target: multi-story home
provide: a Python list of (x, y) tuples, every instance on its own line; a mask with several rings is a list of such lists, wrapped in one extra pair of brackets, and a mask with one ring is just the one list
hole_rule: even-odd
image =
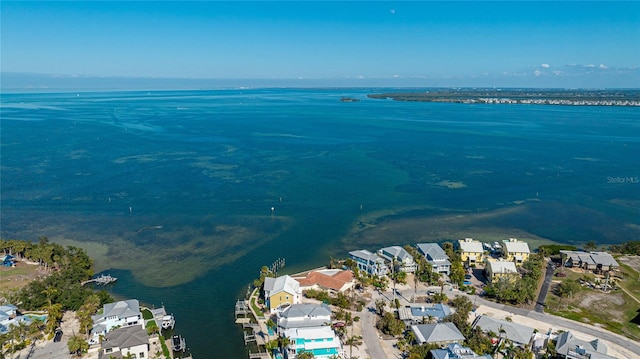
[(278, 314), (277, 324), (279, 328), (279, 332), (290, 340), (290, 344), (287, 347), (288, 357), (294, 357), (301, 352), (305, 351), (313, 353), (315, 358), (329, 358), (333, 356), (339, 357), (342, 353), (342, 346), (340, 341), (333, 329), (329, 325), (332, 321), (330, 308), (324, 304), (320, 305), (314, 304), (294, 304)]
[(607, 355), (608, 349), (601, 339), (595, 339), (591, 341), (586, 341), (575, 338), (573, 334), (569, 331), (560, 334), (557, 339), (556, 346), (556, 354), (558, 358), (579, 359), (612, 359), (616, 357)]
[(520, 277), (516, 266), (514, 262), (503, 260), (495, 260), (489, 257), (487, 257), (485, 261), (485, 273), (490, 282), (496, 282), (503, 278), (510, 280), (516, 280)]
[(108, 303), (103, 306), (102, 314), (99, 314), (92, 317), (94, 325), (91, 331), (92, 337), (92, 342), (98, 343), (100, 335), (106, 335), (112, 328), (117, 327), (139, 326), (144, 328), (144, 321), (142, 318), (139, 306), (139, 301), (135, 299), (124, 300), (113, 303)]
[(530, 250), (528, 244), (515, 238), (510, 238), (507, 240), (503, 240), (503, 258), (508, 261), (512, 261), (518, 266), (522, 265), (522, 263), (528, 259), (530, 255)]
[(384, 247), (377, 251), (378, 255), (390, 262), (391, 266), (395, 266), (394, 270), (398, 269), (397, 270), (405, 272), (412, 273), (417, 269), (417, 264), (412, 256), (403, 248), (399, 246), (392, 246), (388, 247)]
[(300, 303), (302, 294), (300, 287), (300, 283), (287, 274), (276, 278), (269, 277), (265, 278), (264, 285), (264, 295), (268, 310), (278, 310), (288, 305)]
[(99, 359), (116, 358), (125, 358), (129, 356), (133, 358), (149, 358), (149, 338), (145, 329), (139, 326), (133, 326), (115, 329), (106, 334), (104, 338), (101, 342), (101, 350), (99, 354)]
[(331, 311), (327, 304), (322, 304), (321, 305), (315, 304), (301, 303), (292, 305), (282, 311), (277, 313), (277, 326), (283, 329), (309, 327), (320, 327), (332, 322)]
[(475, 266), (476, 263), (480, 263), (483, 261), (483, 257), (484, 251), (482, 243), (471, 238), (466, 238), (457, 241), (460, 252), (461, 259), (463, 263), (469, 266)]
[(388, 268), (385, 263), (385, 260), (377, 255), (367, 250), (358, 250), (349, 252), (350, 258), (356, 262), (358, 269), (367, 273), (371, 275), (379, 276), (383, 276), (387, 274)]
[(443, 249), (436, 243), (419, 243), (415, 246), (417, 246), (418, 250), (424, 255), (427, 262), (431, 264), (434, 272), (447, 274), (448, 275), (450, 274), (450, 270), (451, 264), (449, 258)]
[(294, 357), (303, 352), (308, 352), (312, 353), (314, 358), (326, 359), (334, 357), (338, 357), (343, 354), (342, 347), (340, 340), (330, 326), (322, 326), (318, 327), (310, 327), (292, 328), (284, 330), (283, 335), (289, 339), (291, 344), (287, 347), (288, 353), (288, 357)]

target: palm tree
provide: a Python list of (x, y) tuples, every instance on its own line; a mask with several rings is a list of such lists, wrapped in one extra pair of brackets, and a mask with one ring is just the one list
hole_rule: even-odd
[(82, 354), (82, 353), (88, 350), (88, 344), (82, 337), (73, 335), (75, 336), (70, 338), (67, 344), (70, 353), (75, 353), (79, 358)]
[(276, 340), (270, 340), (265, 343), (265, 349), (269, 354), (269, 355), (273, 357), (274, 356), (273, 351), (278, 348), (278, 341)]
[(288, 346), (291, 344), (291, 340), (289, 337), (285, 336), (280, 336), (278, 339), (278, 344), (281, 351), (282, 352), (286, 351)]
[(349, 345), (350, 349), (349, 357), (351, 358), (352, 356), (352, 350), (355, 345), (356, 349), (361, 345), (363, 344), (362, 337), (357, 335), (356, 335), (348, 338), (345, 342), (345, 343)]

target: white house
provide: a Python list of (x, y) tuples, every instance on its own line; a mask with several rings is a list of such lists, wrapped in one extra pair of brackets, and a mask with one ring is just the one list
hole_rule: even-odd
[(420, 252), (424, 255), (426, 260), (431, 264), (434, 272), (440, 273), (444, 273), (449, 275), (450, 271), (451, 263), (448, 256), (442, 248), (436, 243), (418, 243), (416, 246)]
[(293, 304), (282, 311), (277, 313), (277, 323), (278, 327), (285, 329), (293, 328), (314, 327), (324, 326), (331, 323), (331, 309), (325, 304), (320, 305), (314, 304)]
[(388, 247), (384, 247), (377, 251), (378, 255), (392, 263), (394, 262), (398, 267), (400, 271), (412, 273), (417, 269), (417, 264), (412, 256), (403, 248), (399, 246), (392, 246)]
[(92, 342), (98, 342), (100, 335), (106, 335), (113, 327), (120, 327), (139, 326), (144, 329), (144, 321), (142, 318), (139, 306), (139, 301), (135, 299), (131, 299), (127, 300), (104, 304), (102, 313), (92, 317), (94, 325), (91, 331), (92, 336)]
[(138, 359), (145, 358), (149, 358), (149, 338), (145, 329), (139, 326), (131, 326), (122, 328), (114, 329), (105, 335), (105, 336), (101, 343), (101, 350), (99, 355), (99, 359), (114, 357), (117, 358), (123, 358), (131, 354), (132, 357)]
[(384, 259), (377, 255), (367, 250), (358, 250), (349, 252), (350, 258), (356, 262), (358, 269), (363, 271), (371, 275), (382, 276), (386, 275), (388, 271), (388, 268), (385, 263)]

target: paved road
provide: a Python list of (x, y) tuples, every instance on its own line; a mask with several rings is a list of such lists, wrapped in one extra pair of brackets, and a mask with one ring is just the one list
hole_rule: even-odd
[(535, 306), (535, 311), (540, 313), (544, 313), (544, 305), (546, 301), (546, 297), (552, 281), (553, 275), (555, 271), (555, 266), (551, 263), (550, 261), (546, 271), (545, 278), (544, 282), (542, 286)]
[(383, 359), (387, 357), (380, 343), (380, 340), (378, 336), (378, 332), (375, 326), (376, 313), (375, 312), (375, 297), (365, 306), (361, 312), (362, 328), (362, 334), (364, 343), (366, 343), (368, 353), (370, 358), (375, 359)]

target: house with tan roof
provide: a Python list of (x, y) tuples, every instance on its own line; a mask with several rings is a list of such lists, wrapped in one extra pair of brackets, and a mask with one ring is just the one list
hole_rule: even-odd
[(465, 238), (457, 241), (460, 252), (461, 259), (463, 263), (469, 266), (475, 266), (476, 263), (481, 263), (483, 260), (484, 251), (482, 243), (471, 238)]
[(351, 288), (355, 285), (353, 273), (347, 270), (333, 269), (323, 269), (310, 272), (303, 278), (294, 278), (299, 282), (301, 290), (313, 289), (318, 290), (323, 290), (331, 292), (343, 292)]
[(514, 262), (518, 266), (522, 265), (524, 261), (528, 260), (530, 254), (530, 250), (528, 244), (515, 238), (510, 238), (507, 240), (503, 240), (503, 257), (505, 260)]
[(300, 283), (287, 274), (276, 278), (269, 277), (265, 278), (264, 285), (264, 296), (267, 307), (271, 310), (277, 309), (289, 305), (296, 304), (301, 302), (301, 294)]

